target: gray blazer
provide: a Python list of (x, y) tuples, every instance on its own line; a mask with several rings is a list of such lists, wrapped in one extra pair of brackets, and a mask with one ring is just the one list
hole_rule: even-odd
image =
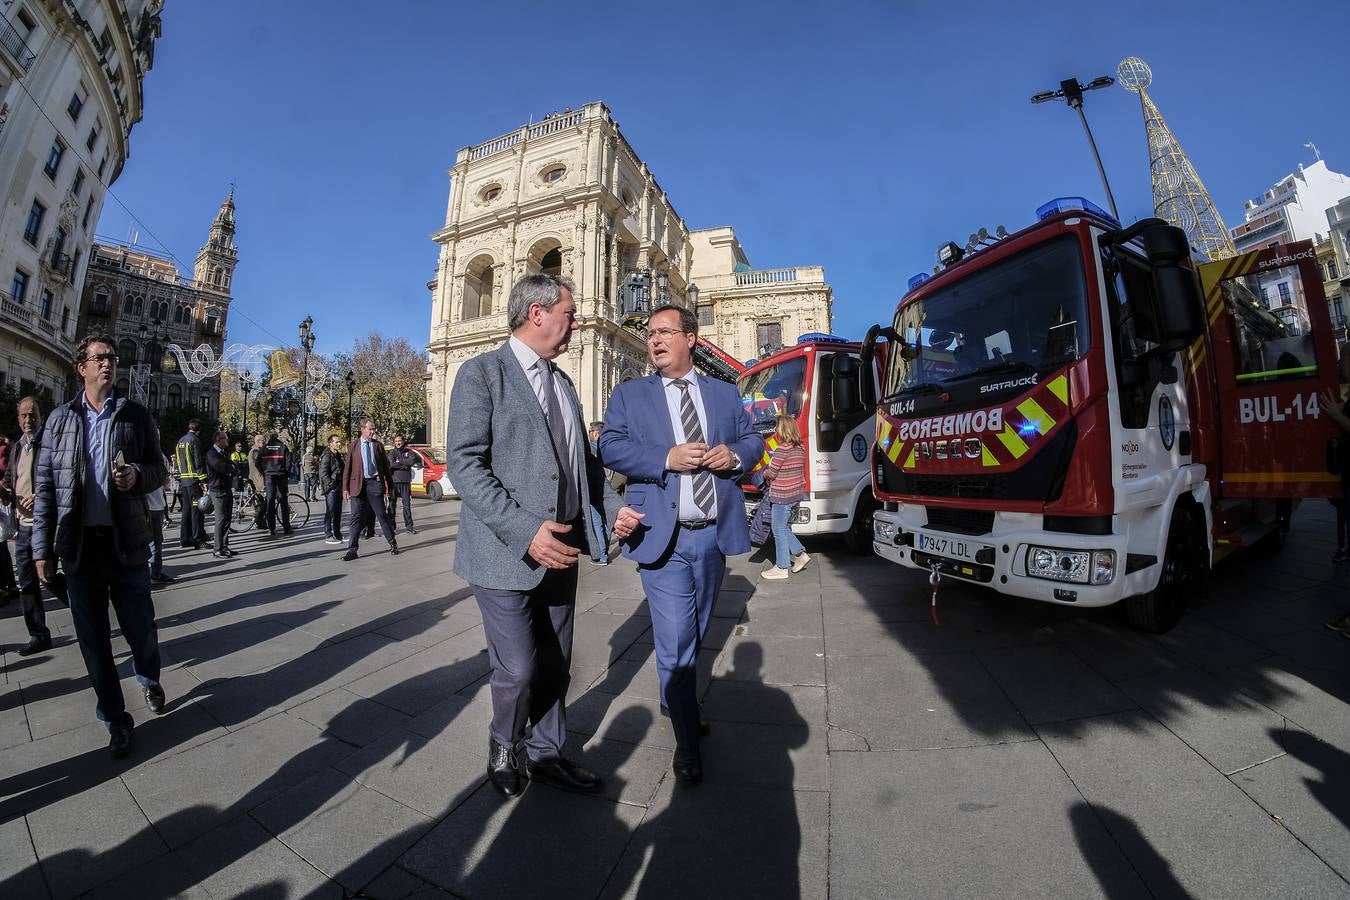
[[(527, 555), (528, 546), (543, 522), (555, 519), (558, 496), (558, 462), (539, 401), (508, 343), (471, 359), (460, 367), (452, 390), (447, 427), (447, 472), (462, 501), (454, 565), (455, 573), (473, 585), (500, 590), (528, 591), (538, 585), (547, 570)], [(598, 563), (609, 562), (608, 535), (621, 501), (605, 480), (602, 466), (590, 448), (575, 387), (565, 373), (557, 373), (570, 396), (578, 447), (573, 470), (586, 473), (580, 486), (582, 519), (587, 526), (582, 548)]]

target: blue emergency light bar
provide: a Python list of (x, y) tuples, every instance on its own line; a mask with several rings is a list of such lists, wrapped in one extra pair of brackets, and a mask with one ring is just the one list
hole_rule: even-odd
[(907, 284), (907, 291), (913, 291), (920, 285), (930, 279), (931, 275), (926, 272), (920, 272), (910, 278)]
[(847, 339), (840, 336), (828, 333), (813, 332), (803, 334), (795, 341), (799, 345), (808, 343), (821, 342), (848, 343)]
[(1037, 208), (1036, 212), (1037, 220), (1043, 220), (1051, 216), (1068, 211), (1087, 211), (1102, 217), (1114, 223), (1119, 227), (1119, 221), (1113, 216), (1095, 204), (1082, 197), (1058, 197)]

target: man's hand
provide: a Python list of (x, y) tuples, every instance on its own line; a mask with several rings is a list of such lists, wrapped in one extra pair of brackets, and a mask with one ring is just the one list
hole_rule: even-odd
[(555, 569), (565, 569), (577, 564), (580, 550), (556, 539), (554, 534), (565, 534), (571, 530), (572, 525), (551, 521), (544, 521), (531, 542), (527, 551), (528, 555), (546, 568)]
[(645, 518), (645, 514), (636, 512), (632, 507), (624, 506), (617, 513), (613, 530), (614, 536), (620, 540), (628, 538), (637, 528), (641, 520)]
[(25, 513), (31, 514), (34, 506), (35, 497), (27, 497), (18, 500), (18, 508)]
[(48, 570), (48, 564), (47, 560), (34, 560), (36, 574), (39, 581), (45, 584), (49, 581)]
[(350, 500), (350, 496), (348, 491), (344, 489), (343, 492), (343, 498), (344, 502), (348, 502)]
[(138, 472), (136, 466), (126, 465), (113, 470), (113, 479), (115, 487), (123, 492), (130, 491), (137, 484)]
[(711, 471), (723, 471), (733, 469), (738, 465), (738, 460), (734, 453), (725, 445), (720, 444), (708, 450), (703, 459), (702, 467)]
[(689, 442), (675, 445), (668, 453), (666, 468), (670, 471), (679, 472), (687, 472), (695, 470), (704, 465), (704, 458), (709, 446), (701, 442)]

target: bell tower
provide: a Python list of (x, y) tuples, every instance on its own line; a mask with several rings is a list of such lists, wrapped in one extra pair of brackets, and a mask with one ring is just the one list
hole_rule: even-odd
[(207, 242), (202, 246), (195, 260), (193, 280), (196, 287), (207, 291), (229, 295), (233, 271), (237, 263), (237, 249), (234, 244), (235, 226), (235, 208), (233, 200), (233, 185), (222, 204), (210, 228)]

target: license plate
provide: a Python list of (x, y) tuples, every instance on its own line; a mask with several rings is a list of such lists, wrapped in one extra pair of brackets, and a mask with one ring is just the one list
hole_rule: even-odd
[(970, 562), (976, 562), (976, 554), (981, 550), (986, 549), (986, 545), (951, 536), (941, 535), (932, 535), (919, 532), (918, 537), (918, 549), (926, 553), (947, 558), (958, 559)]

